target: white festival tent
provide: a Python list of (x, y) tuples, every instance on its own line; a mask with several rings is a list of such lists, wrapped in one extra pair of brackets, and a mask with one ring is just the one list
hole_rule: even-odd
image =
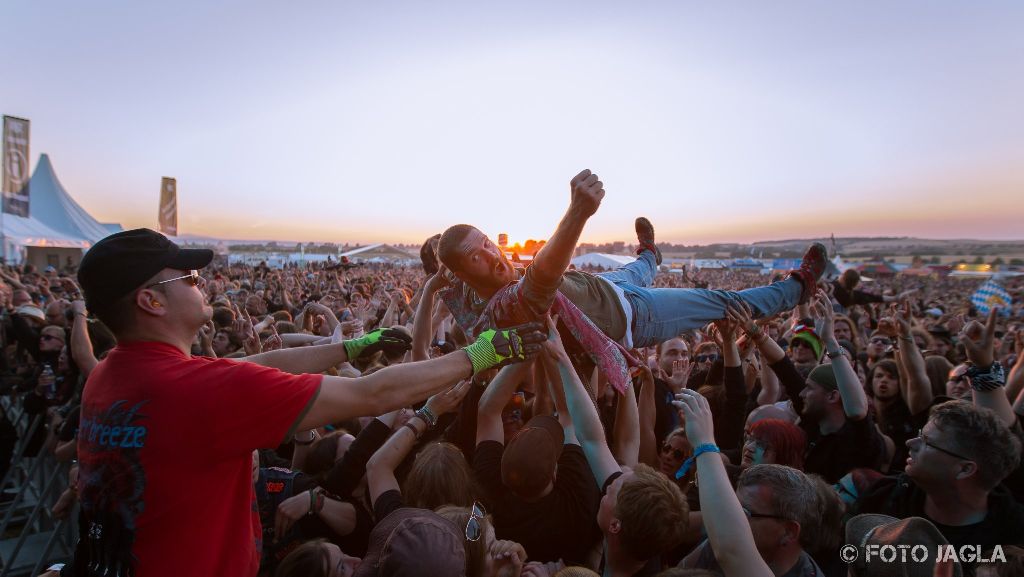
[(30, 216), (26, 218), (4, 213), (0, 219), (0, 235), (3, 239), (3, 256), (7, 262), (28, 262), (40, 268), (51, 265), (59, 268), (68, 263), (77, 264), (84, 253), (92, 244), (110, 234), (122, 230), (121, 225), (100, 223), (76, 202), (58, 180), (48, 155), (42, 153), (30, 181)]
[(636, 257), (625, 255), (619, 255), (603, 253), (588, 253), (576, 257), (571, 260), (571, 264), (578, 268), (585, 267), (602, 267), (606, 269), (615, 269), (635, 261)]

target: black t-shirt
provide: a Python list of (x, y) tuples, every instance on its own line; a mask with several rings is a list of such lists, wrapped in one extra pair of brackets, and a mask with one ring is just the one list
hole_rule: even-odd
[(938, 523), (928, 517), (925, 512), (926, 492), (915, 484), (906, 474), (884, 477), (875, 483), (853, 506), (852, 514), (874, 513), (888, 515), (899, 518), (920, 517), (930, 520), (957, 550), (964, 545), (981, 546), (983, 551), (997, 545), (1024, 545), (1024, 505), (1014, 500), (1009, 491), (1002, 485), (997, 486), (988, 496), (988, 512), (984, 520), (978, 523), (962, 526), (951, 526)]
[(842, 286), (838, 281), (832, 281), (833, 293), (833, 299), (846, 309), (854, 305), (860, 304), (879, 303), (884, 302), (884, 297), (854, 289), (851, 291)]
[(878, 432), (873, 418), (869, 413), (865, 418), (858, 420), (847, 419), (841, 430), (822, 436), (817, 423), (805, 419), (801, 420), (801, 426), (807, 434), (807, 450), (804, 471), (821, 475), (829, 483), (835, 483), (848, 472), (856, 468), (877, 468), (884, 456), (885, 446), (883, 438)]
[(885, 424), (882, 428), (882, 432), (894, 442), (895, 449), (893, 458), (891, 462), (889, 471), (893, 473), (903, 471), (906, 465), (906, 460), (909, 455), (909, 450), (906, 444), (908, 440), (917, 436), (917, 431), (925, 426), (930, 411), (925, 410), (917, 415), (912, 414), (904, 401), (899, 400), (885, 409), (879, 414), (884, 415)]
[(392, 489), (384, 492), (373, 502), (374, 516), (377, 524), (379, 523), (391, 513), (405, 506), (403, 497), (399, 490)]
[(517, 497), (502, 484), (501, 477), (501, 460), (505, 446), (495, 441), (485, 441), (477, 445), (473, 463), (475, 475), (488, 497), (488, 509), (492, 515), (497, 538), (515, 541), (523, 546), (530, 560), (546, 562), (563, 559), (567, 565), (584, 564), (591, 548), (600, 538), (600, 531), (596, 523), (600, 494), (581, 447), (574, 444), (566, 444), (559, 459), (554, 488), (548, 495), (536, 501), (528, 502)]
[(674, 394), (670, 386), (663, 380), (655, 378), (655, 413), (656, 417), (655, 428), (656, 441), (660, 444), (675, 429), (680, 426), (680, 420), (678, 415), (678, 411), (671, 403), (674, 399)]

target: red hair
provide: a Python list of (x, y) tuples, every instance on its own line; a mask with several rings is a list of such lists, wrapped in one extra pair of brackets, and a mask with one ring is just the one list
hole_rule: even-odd
[(789, 422), (778, 419), (765, 419), (752, 424), (750, 431), (750, 437), (754, 440), (763, 444), (774, 450), (776, 457), (775, 464), (790, 466), (799, 470), (803, 470), (806, 447), (806, 435), (801, 428)]

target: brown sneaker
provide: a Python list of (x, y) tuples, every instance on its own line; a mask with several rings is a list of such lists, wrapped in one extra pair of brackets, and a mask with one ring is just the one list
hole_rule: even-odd
[(816, 292), (818, 282), (825, 272), (829, 263), (826, 247), (820, 243), (813, 243), (804, 254), (800, 268), (790, 272), (802, 283), (803, 287), (799, 304), (806, 304)]
[(635, 228), (639, 244), (637, 251), (637, 255), (641, 254), (644, 250), (649, 250), (654, 254), (657, 266), (662, 263), (662, 255), (655, 243), (655, 239), (653, 226), (647, 218), (643, 217), (638, 217), (635, 221)]

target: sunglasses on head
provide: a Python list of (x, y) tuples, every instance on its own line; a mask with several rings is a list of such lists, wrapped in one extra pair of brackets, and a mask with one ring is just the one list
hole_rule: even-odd
[(465, 537), (468, 541), (475, 542), (481, 538), (483, 530), (481, 521), (486, 515), (486, 511), (479, 502), (474, 502), (470, 517), (465, 528)]
[(718, 360), (719, 354), (713, 353), (711, 354), (701, 354), (696, 356), (695, 359), (697, 363), (714, 362)]
[(189, 274), (153, 283), (145, 287), (148, 288), (180, 280), (186, 280), (192, 286), (198, 286), (200, 282), (201, 276), (197, 270), (190, 270)]
[(683, 451), (674, 448), (670, 445), (666, 443), (662, 446), (661, 451), (664, 454), (670, 454), (674, 459), (678, 460), (682, 460), (686, 455)]

